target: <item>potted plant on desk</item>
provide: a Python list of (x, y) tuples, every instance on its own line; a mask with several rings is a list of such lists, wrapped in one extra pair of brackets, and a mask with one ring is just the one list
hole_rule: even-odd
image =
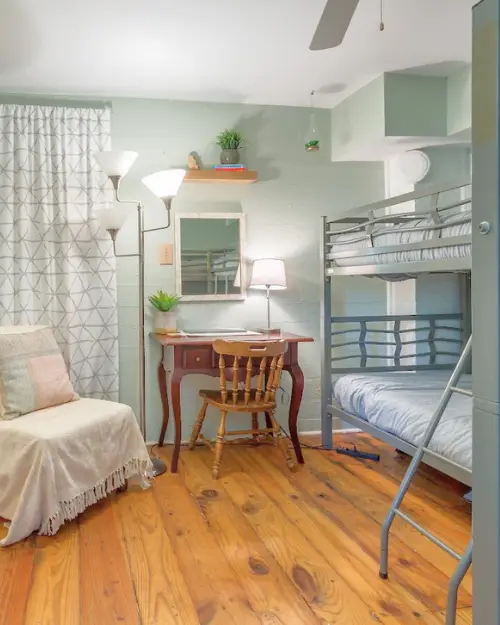
[(175, 294), (169, 294), (159, 290), (156, 294), (150, 295), (148, 299), (153, 306), (157, 311), (154, 326), (155, 332), (159, 334), (175, 334), (177, 331), (177, 315), (173, 310), (179, 301), (181, 297)]

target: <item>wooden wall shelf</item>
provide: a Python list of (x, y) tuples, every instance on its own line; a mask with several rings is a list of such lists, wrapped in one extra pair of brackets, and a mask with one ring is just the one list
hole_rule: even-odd
[(199, 170), (188, 170), (184, 179), (184, 182), (193, 183), (231, 183), (246, 184), (256, 182), (257, 178), (257, 171), (224, 171), (209, 169), (201, 169)]

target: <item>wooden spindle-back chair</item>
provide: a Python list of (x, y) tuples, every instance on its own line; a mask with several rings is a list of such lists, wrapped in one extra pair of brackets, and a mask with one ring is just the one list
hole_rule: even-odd
[[(214, 344), (214, 350), (219, 356), (220, 382), (220, 391), (202, 390), (199, 393), (203, 400), (203, 405), (193, 428), (189, 448), (193, 449), (199, 437), (209, 404), (220, 410), (220, 421), (214, 448), (215, 456), (212, 472), (214, 480), (219, 476), (221, 457), (226, 435), (239, 435), (251, 434), (254, 438), (261, 434), (273, 434), (275, 444), (281, 447), (287, 463), (291, 469), (294, 465), (287, 441), (282, 435), (280, 427), (275, 417), (276, 407), (276, 392), (279, 386), (286, 348), (286, 344), (283, 340), (260, 342), (236, 342), (219, 339)], [(229, 412), (248, 413), (252, 415), (252, 430), (226, 431), (226, 417)], [(259, 428), (258, 415), (261, 411), (269, 416), (272, 427)], [(252, 389), (252, 380), (257, 377), (256, 387)]]

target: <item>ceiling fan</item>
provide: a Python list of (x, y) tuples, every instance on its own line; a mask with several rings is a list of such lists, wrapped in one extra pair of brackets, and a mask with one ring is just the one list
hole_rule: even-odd
[[(342, 43), (358, 4), (360, 0), (327, 0), (326, 4), (310, 46), (310, 50), (323, 50), (333, 48), (338, 46)], [(380, 30), (383, 30), (382, 9), (382, 0), (380, 6), (381, 14)]]

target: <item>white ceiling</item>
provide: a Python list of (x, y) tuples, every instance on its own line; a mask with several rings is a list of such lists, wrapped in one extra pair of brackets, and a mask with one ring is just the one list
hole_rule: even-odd
[(471, 7), (477, 0), (384, 0), (385, 32), (379, 32), (379, 0), (361, 0), (342, 46), (332, 50), (311, 52), (309, 45), (326, 0), (0, 0), (0, 91), (95, 96), (129, 96), (228, 102), (295, 105), (308, 105), (310, 89), (329, 92), (316, 98), (317, 106), (330, 106), (384, 71), (419, 69), (423, 73), (447, 74), (453, 68), (471, 60)]

